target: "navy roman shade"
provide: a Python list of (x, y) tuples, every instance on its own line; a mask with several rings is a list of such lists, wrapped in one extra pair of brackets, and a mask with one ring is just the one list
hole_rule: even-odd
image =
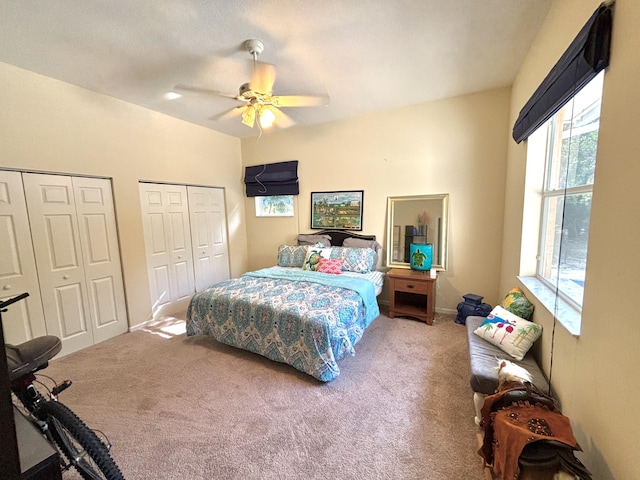
[(609, 65), (613, 10), (613, 2), (606, 2), (601, 4), (581, 30), (571, 44), (522, 109), (514, 125), (512, 134), (515, 141), (519, 144), (551, 117), (570, 100), (576, 93), (602, 70)]
[(244, 180), (246, 187), (246, 197), (264, 196), (283, 195), (299, 195), (299, 188), (297, 172), (298, 160), (268, 164), (246, 167)]

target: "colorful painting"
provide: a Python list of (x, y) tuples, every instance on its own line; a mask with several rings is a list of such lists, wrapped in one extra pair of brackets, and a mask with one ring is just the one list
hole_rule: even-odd
[(363, 190), (357, 191), (321, 192), (311, 192), (311, 229), (332, 229), (355, 230), (362, 230), (363, 196)]
[(259, 216), (294, 216), (294, 200), (293, 195), (282, 195), (278, 196), (259, 196), (255, 197), (256, 215)]

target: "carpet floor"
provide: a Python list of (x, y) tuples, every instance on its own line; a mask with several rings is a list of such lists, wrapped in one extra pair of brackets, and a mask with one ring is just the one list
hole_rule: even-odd
[(59, 381), (69, 378), (75, 383), (59, 397), (91, 427), (105, 432), (113, 445), (112, 454), (127, 479), (362, 479), (484, 479), (477, 448), (465, 329), (447, 315), (439, 316), (432, 326), (412, 320), (381, 315), (374, 321), (356, 347), (356, 355), (340, 361), (341, 375), (326, 385), (290, 367), (219, 343), (210, 338), (185, 336), (183, 318), (170, 318), (52, 361), (45, 373)]

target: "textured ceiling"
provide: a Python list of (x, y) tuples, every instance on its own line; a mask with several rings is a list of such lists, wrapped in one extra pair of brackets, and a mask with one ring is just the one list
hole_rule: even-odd
[(251, 73), (251, 58), (242, 46), (245, 39), (258, 38), (266, 45), (259, 59), (277, 66), (274, 94), (329, 94), (331, 101), (328, 107), (287, 108), (286, 113), (299, 125), (309, 125), (510, 85), (550, 6), (551, 0), (358, 0), (234, 0), (84, 0), (6, 1), (0, 4), (0, 61), (67, 82), (237, 137), (258, 135), (257, 128), (249, 129), (236, 118), (216, 122), (209, 118), (239, 105), (234, 99), (191, 94), (170, 101), (163, 97), (176, 84), (187, 84), (235, 94)]

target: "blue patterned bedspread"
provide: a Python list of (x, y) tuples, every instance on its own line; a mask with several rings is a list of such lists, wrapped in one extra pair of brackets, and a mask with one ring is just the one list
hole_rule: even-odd
[(354, 346), (361, 338), (366, 327), (380, 314), (373, 285), (369, 280), (299, 270), (290, 272), (279, 269), (264, 269), (233, 279), (227, 280), (194, 295), (187, 310), (187, 335), (208, 335), (226, 344), (260, 354), (272, 360), (288, 364), (326, 383), (336, 378), (341, 373), (336, 361), (355, 353)]

